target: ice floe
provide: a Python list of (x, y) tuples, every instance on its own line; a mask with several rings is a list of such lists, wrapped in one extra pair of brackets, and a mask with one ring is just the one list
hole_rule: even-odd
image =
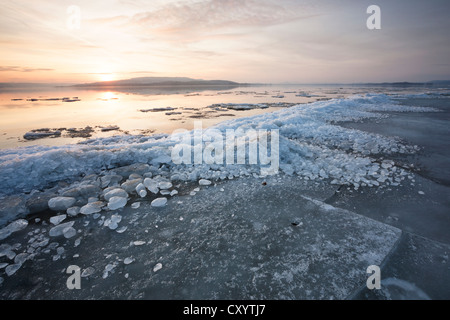
[(156, 272), (162, 269), (163, 265), (160, 263), (158, 263), (154, 266), (153, 271)]
[(152, 207), (164, 207), (167, 203), (167, 198), (163, 197), (159, 197), (161, 198), (158, 198), (152, 201), (151, 204)]
[(23, 219), (19, 219), (12, 222), (8, 225), (0, 230), (0, 240), (6, 239), (8, 237), (13, 233), (18, 231), (22, 230), (27, 227), (28, 223), (28, 221)]
[(70, 221), (70, 222), (60, 224), (50, 229), (49, 234), (52, 237), (57, 237), (63, 235), (65, 229), (73, 226), (75, 222), (74, 221)]
[(113, 196), (115, 197), (110, 198), (108, 204), (108, 208), (111, 210), (116, 210), (120, 208), (123, 208), (127, 203), (127, 198), (123, 197)]
[(59, 224), (68, 217), (66, 216), (68, 215), (64, 214), (62, 215), (54, 216), (50, 218), (50, 222), (54, 225), (58, 225)]

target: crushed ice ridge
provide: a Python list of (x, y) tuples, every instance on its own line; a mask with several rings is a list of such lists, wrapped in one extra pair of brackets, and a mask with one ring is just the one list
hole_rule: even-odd
[[(0, 199), (5, 202), (14, 195), (19, 195), (26, 200), (27, 205), (24, 210), (9, 210), (8, 214), (0, 212), (0, 226), (39, 209), (48, 209), (71, 216), (96, 214), (104, 210), (117, 210), (127, 205), (131, 196), (140, 197), (157, 197), (152, 202), (155, 207), (165, 206), (167, 198), (174, 196), (179, 192), (171, 185), (181, 181), (214, 181), (246, 176), (257, 176), (261, 173), (258, 165), (205, 165), (174, 164), (171, 159), (171, 151), (176, 142), (167, 134), (149, 136), (137, 136), (125, 135), (89, 140), (75, 145), (55, 146), (34, 146), (12, 149), (0, 150)], [(419, 147), (408, 145), (394, 138), (341, 127), (336, 122), (343, 121), (361, 121), (365, 119), (387, 117), (386, 112), (437, 112), (432, 108), (403, 106), (384, 94), (366, 94), (343, 99), (336, 99), (295, 106), (269, 113), (222, 122), (213, 128), (225, 133), (227, 129), (263, 129), (267, 130), (278, 129), (280, 137), (279, 153), (280, 157), (280, 172), (289, 175), (296, 175), (305, 180), (328, 180), (333, 184), (349, 185), (358, 188), (362, 186), (398, 185), (408, 174), (406, 170), (397, 166), (395, 162), (386, 158), (394, 153), (409, 154), (417, 151)], [(73, 227), (58, 225), (54, 227), (56, 233), (73, 237)], [(51, 198), (40, 197), (49, 187), (55, 195)], [(108, 221), (108, 227), (115, 229), (118, 221)], [(66, 218), (61, 216), (56, 219), (58, 223)], [(9, 233), (8, 229), (2, 231), (5, 235)]]

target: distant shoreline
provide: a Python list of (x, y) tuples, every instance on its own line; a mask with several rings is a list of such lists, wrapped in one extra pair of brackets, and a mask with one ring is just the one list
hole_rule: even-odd
[(203, 87), (239, 87), (262, 86), (429, 86), (450, 85), (450, 80), (448, 81), (424, 82), (394, 82), (372, 83), (239, 83), (235, 82), (227, 83), (218, 83), (214, 84), (208, 83), (203, 84), (179, 83), (153, 84), (138, 83), (130, 84), (71, 84), (37, 83), (0, 83), (0, 89), (7, 88), (46, 88), (50, 87), (57, 88), (96, 88), (133, 87), (152, 87), (159, 88), (178, 87), (176, 88), (184, 87), (188, 88)]

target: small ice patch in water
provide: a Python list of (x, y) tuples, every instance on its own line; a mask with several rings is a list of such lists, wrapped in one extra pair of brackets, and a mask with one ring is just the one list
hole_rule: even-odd
[(65, 229), (73, 226), (75, 222), (73, 221), (65, 223), (61, 224), (60, 224), (50, 229), (49, 233), (50, 237), (55, 237), (63, 235)]
[(63, 232), (64, 237), (68, 239), (71, 238), (76, 235), (77, 232), (76, 231), (73, 227), (68, 227), (64, 229)]
[(18, 219), (0, 230), (0, 240), (3, 240), (10, 236), (12, 233), (20, 231), (27, 227), (28, 223), (29, 222), (24, 219)]
[(54, 225), (58, 225), (59, 224), (64, 220), (66, 219), (67, 215), (65, 214), (62, 215), (54, 216), (50, 218), (50, 222)]
[(131, 203), (131, 207), (134, 209), (138, 209), (140, 206), (140, 202), (136, 202), (132, 204)]
[(120, 228), (115, 231), (120, 234), (126, 231), (128, 227), (126, 226), (124, 226)]
[(155, 272), (159, 271), (163, 267), (161, 263), (158, 263), (154, 266), (153, 271)]
[(19, 270), (22, 265), (20, 264), (14, 264), (7, 266), (5, 269), (6, 274), (9, 276), (11, 276)]
[(81, 275), (81, 277), (88, 277), (95, 273), (95, 269), (93, 267), (89, 267), (85, 269), (84, 269)]
[(207, 186), (212, 184), (213, 183), (209, 180), (204, 179), (200, 179), (199, 181), (199, 185), (203, 186)]
[(167, 198), (163, 197), (159, 198), (158, 198), (152, 201), (151, 204), (152, 207), (164, 207), (167, 203)]

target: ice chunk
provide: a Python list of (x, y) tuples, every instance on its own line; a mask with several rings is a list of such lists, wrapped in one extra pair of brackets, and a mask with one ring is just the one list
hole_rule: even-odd
[(110, 125), (105, 127), (100, 127), (102, 132), (113, 131), (119, 130), (121, 128), (115, 125)]
[(124, 178), (120, 175), (109, 175), (101, 177), (100, 182), (101, 180), (101, 187), (104, 188), (115, 185), (116, 185)]
[(393, 162), (389, 160), (386, 160), (382, 162), (381, 166), (386, 169), (391, 168), (394, 164)]
[[(71, 197), (75, 198), (80, 199), (80, 198), (86, 200), (90, 197), (92, 197), (97, 196), (100, 192), (101, 194), (101, 188), (97, 185), (92, 183), (96, 183), (90, 180), (88, 180), (90, 176), (88, 176), (83, 179), (85, 183), (89, 183), (91, 184), (84, 184), (73, 187), (67, 190), (61, 194), (61, 196), (66, 197)], [(93, 175), (93, 179), (95, 179), (98, 177), (95, 175)]]
[(120, 223), (122, 219), (122, 216), (117, 214), (115, 214), (110, 217), (112, 218), (110, 218), (112, 222), (116, 223)]
[(157, 194), (159, 192), (158, 183), (152, 179), (150, 178), (145, 178), (143, 183), (144, 185), (148, 190), (154, 194)]
[(54, 216), (50, 218), (50, 222), (54, 225), (57, 225), (61, 223), (61, 222), (67, 218), (67, 215), (65, 214), (60, 215)]
[(146, 196), (147, 194), (146, 188), (143, 183), (141, 183), (136, 186), (136, 191), (138, 195), (142, 198)]
[(124, 177), (128, 177), (133, 173), (137, 174), (142, 175), (149, 171), (150, 170), (150, 166), (148, 164), (144, 163), (136, 163), (128, 166), (125, 166), (121, 167), (111, 170), (115, 173)]
[(136, 260), (132, 259), (134, 258), (128, 257), (124, 259), (124, 264), (126, 265), (130, 264)]
[(144, 174), (143, 175), (144, 178), (152, 178), (153, 174), (151, 171), (149, 172), (147, 172)]
[(118, 224), (115, 222), (111, 222), (108, 224), (108, 228), (111, 230), (114, 230), (118, 228)]
[(108, 201), (113, 197), (122, 197), (126, 198), (128, 197), (128, 193), (124, 190), (120, 188), (116, 188), (108, 192), (104, 195), (105, 200)]
[(55, 237), (63, 235), (65, 227), (66, 228), (71, 227), (74, 225), (75, 221), (71, 221), (69, 222), (60, 224), (50, 229), (49, 234), (50, 235), (48, 236)]
[(15, 273), (19, 270), (22, 265), (20, 264), (10, 264), (12, 265), (8, 265), (5, 269), (6, 274), (9, 276), (13, 275)]
[(424, 195), (426, 194), (422, 191), (418, 191), (418, 194), (423, 195)]
[(6, 251), (5, 254), (9, 260), (13, 260), (15, 258), (16, 254), (14, 251), (10, 250), (11, 251)]
[(32, 247), (44, 247), (48, 244), (49, 240), (49, 238), (44, 238), (42, 241), (36, 242), (32, 244)]
[(0, 230), (0, 240), (6, 239), (8, 237), (13, 233), (22, 230), (27, 227), (28, 223), (28, 221), (24, 219), (19, 219), (14, 221), (5, 227), (1, 229)]
[(48, 249), (53, 250), (55, 250), (59, 245), (60, 244), (56, 242), (52, 242), (48, 247)]
[(115, 265), (113, 264), (109, 264), (105, 266), (105, 271), (109, 272), (113, 270), (115, 267)]
[(141, 109), (138, 111), (143, 112), (157, 112), (170, 111), (175, 110), (178, 108), (170, 107), (153, 107), (155, 108), (145, 109)]
[(6, 252), (11, 250), (11, 245), (4, 243), (0, 245), (0, 257), (4, 256)]
[(167, 181), (162, 181), (158, 183), (158, 184), (159, 189), (163, 189), (162, 190), (171, 188), (172, 187), (172, 183)]
[(120, 208), (123, 208), (127, 203), (127, 198), (115, 196), (111, 198), (110, 197), (108, 204), (108, 208), (111, 210), (116, 210)]
[(134, 202), (136, 203), (132, 203), (131, 206), (133, 209), (138, 209), (140, 206), (140, 202)]
[(172, 159), (169, 155), (162, 155), (158, 157), (151, 160), (152, 165), (157, 166), (161, 165), (159, 164), (169, 163), (173, 160)]
[(64, 237), (68, 239), (71, 238), (76, 235), (77, 232), (76, 231), (73, 227), (67, 227), (63, 229), (63, 233)]
[(122, 233), (126, 231), (127, 230), (127, 226), (124, 226), (116, 230), (117, 233)]
[(145, 244), (147, 242), (143, 241), (135, 241), (132, 243), (136, 246), (140, 246)]
[(84, 269), (82, 273), (81, 272), (81, 277), (88, 277), (95, 273), (95, 269), (93, 267), (89, 267), (85, 269)]
[(80, 212), (80, 207), (76, 206), (68, 208), (66, 212), (69, 216), (73, 217), (78, 215)]
[(158, 263), (154, 266), (153, 271), (155, 272), (159, 271), (163, 267), (161, 263)]
[(174, 191), (173, 189), (170, 193), (170, 196), (173, 196), (178, 194), (178, 191), (174, 189)]
[(23, 138), (27, 140), (35, 140), (47, 137), (55, 136), (57, 137), (61, 136), (61, 131), (57, 130), (53, 131), (47, 130), (49, 131), (44, 131), (43, 128), (41, 132), (41, 130), (37, 131), (31, 131), (24, 134)]
[(160, 190), (160, 194), (163, 195), (170, 195), (171, 191), (167, 190)]
[(88, 215), (100, 212), (104, 206), (104, 203), (100, 201), (96, 201), (98, 202), (89, 203), (81, 208), (80, 211), (81, 214)]
[(88, 199), (88, 203), (90, 203), (94, 202), (99, 201), (98, 197), (89, 197)]
[(207, 186), (212, 184), (213, 183), (209, 180), (204, 179), (200, 179), (199, 181), (199, 185), (203, 186)]
[(122, 219), (123, 218), (119, 215), (115, 214), (111, 216), (111, 218), (106, 220), (104, 224), (104, 226), (108, 227), (109, 229), (113, 230), (117, 229), (118, 225)]
[(136, 187), (142, 182), (142, 179), (140, 178), (138, 179), (129, 180), (125, 182), (121, 185), (121, 188), (125, 191), (130, 194), (136, 191)]
[(28, 253), (21, 253), (17, 255), (16, 254), (14, 261), (15, 264), (17, 264), (21, 265), (28, 259), (29, 255)]
[(167, 198), (163, 197), (159, 198), (158, 198), (152, 201), (151, 204), (152, 207), (164, 207), (167, 203)]
[(0, 263), (0, 269), (6, 268), (5, 267), (9, 264), (7, 263)]
[(48, 205), (51, 210), (56, 211), (65, 211), (72, 206), (76, 201), (77, 200), (73, 197), (54, 197), (56, 198), (52, 198), (48, 201)]

